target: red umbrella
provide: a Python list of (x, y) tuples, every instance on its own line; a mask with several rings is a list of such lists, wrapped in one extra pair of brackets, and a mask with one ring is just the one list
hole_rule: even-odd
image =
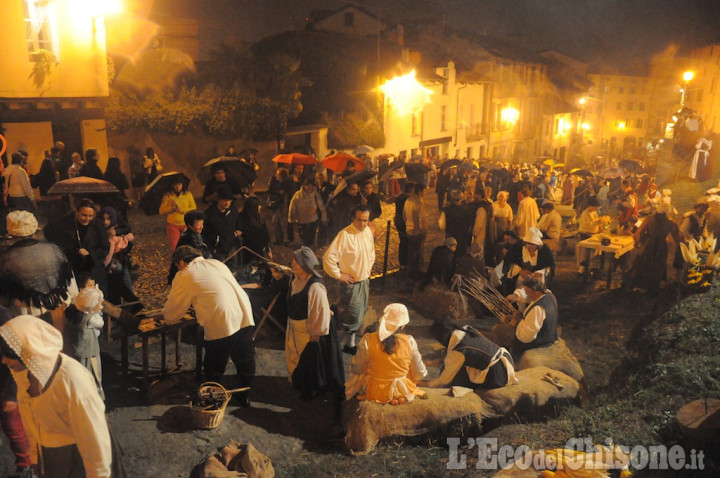
[(59, 181), (52, 185), (48, 190), (48, 194), (63, 195), (77, 194), (114, 193), (119, 193), (119, 191), (113, 184), (108, 181), (82, 176)]
[(312, 165), (317, 163), (316, 159), (312, 156), (304, 154), (296, 153), (290, 153), (286, 154), (280, 154), (271, 159), (272, 161), (280, 164), (295, 164)]
[(326, 157), (321, 162), (324, 167), (331, 170), (335, 173), (341, 173), (346, 170), (347, 165), (350, 161), (355, 164), (355, 171), (357, 171), (365, 168), (364, 162), (360, 159), (354, 156), (344, 153), (337, 153)]

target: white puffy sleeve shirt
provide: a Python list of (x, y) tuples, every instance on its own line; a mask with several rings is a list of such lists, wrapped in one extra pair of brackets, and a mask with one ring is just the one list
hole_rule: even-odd
[(352, 224), (339, 232), (328, 248), (323, 258), (323, 267), (326, 273), (334, 279), (339, 279), (342, 273), (351, 275), (355, 281), (362, 281), (369, 278), (375, 261), (375, 245), (372, 232), (368, 226), (361, 232)]
[(191, 305), (194, 309), (198, 322), (204, 329), (206, 340), (215, 340), (227, 337), (246, 327), (255, 325), (249, 298), (225, 264), (217, 260), (197, 257), (175, 276), (171, 290), (163, 309), (163, 316), (168, 323), (179, 322)]
[(78, 362), (61, 353), (62, 363), (52, 381), (43, 393), (36, 397), (31, 397), (27, 391), (26, 373), (16, 374), (26, 379), (18, 379), (18, 399), (23, 425), (30, 443), (30, 452), (33, 463), (38, 463), (38, 446), (54, 448), (76, 444), (78, 448), (88, 478), (109, 477), (111, 472), (112, 452), (109, 432), (105, 416), (105, 406), (97, 391), (94, 379), (89, 371)]

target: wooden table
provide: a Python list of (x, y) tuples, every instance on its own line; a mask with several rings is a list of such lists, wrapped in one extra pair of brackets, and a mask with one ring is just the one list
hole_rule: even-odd
[[(589, 280), (590, 266), (589, 266), (591, 254), (596, 255), (602, 255), (603, 262), (608, 258), (606, 287), (611, 288), (612, 275), (617, 265), (626, 253), (634, 249), (635, 245), (634, 240), (632, 236), (628, 236), (609, 234), (596, 234), (580, 242), (577, 244), (580, 249), (579, 253), (582, 254), (583, 260), (586, 264), (585, 268), (584, 277), (585, 281)], [(603, 245), (601, 241), (603, 236), (610, 238), (610, 245)]]
[[(122, 333), (121, 338), (121, 363), (123, 372), (127, 375), (129, 366), (128, 355), (128, 337), (136, 335), (142, 340), (142, 361), (143, 389), (145, 393), (149, 393), (150, 387), (149, 354), (150, 338), (159, 335), (161, 340), (161, 377), (167, 376), (166, 350), (168, 334), (174, 334), (176, 347), (175, 354), (175, 366), (179, 367), (181, 363), (181, 337), (182, 329), (197, 324), (197, 320), (187, 314), (182, 320), (176, 323), (169, 324), (159, 321), (130, 333)], [(200, 326), (196, 343), (196, 358), (195, 369), (197, 377), (201, 378), (202, 362), (202, 330)]]

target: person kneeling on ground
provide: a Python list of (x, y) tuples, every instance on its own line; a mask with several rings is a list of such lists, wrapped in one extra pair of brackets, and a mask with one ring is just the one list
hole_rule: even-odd
[(456, 260), (455, 256), (457, 247), (457, 243), (456, 239), (448, 236), (442, 244), (433, 250), (425, 278), (418, 288), (422, 291), (426, 285), (433, 283), (433, 279), (437, 280), (439, 283), (448, 287), (450, 286), (454, 273)]
[(514, 364), (512, 357), (506, 349), (497, 345), (469, 326), (458, 328), (452, 323), (452, 318), (444, 316), (434, 322), (431, 328), (431, 333), (446, 349), (446, 353), (443, 363), (443, 369), (440, 376), (432, 380), (419, 382), (417, 385), (438, 388), (449, 386), (460, 386), (474, 389), (478, 388), (491, 389), (502, 387), (516, 382)]
[(356, 395), (359, 400), (368, 400), (383, 404), (389, 403), (395, 405), (411, 402), (417, 396), (425, 396), (424, 392), (415, 387), (417, 382), (425, 377), (427, 372), (415, 340), (412, 336), (402, 333), (403, 327), (409, 323), (409, 315), (406, 307), (402, 304), (394, 303), (387, 306), (375, 329), (375, 325), (367, 328), (365, 335), (359, 343), (357, 352), (352, 361), (350, 378), (346, 384), (346, 400)]

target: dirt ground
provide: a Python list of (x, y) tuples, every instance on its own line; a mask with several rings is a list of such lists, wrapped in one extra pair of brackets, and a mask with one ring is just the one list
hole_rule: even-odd
[[(271, 459), (278, 476), (477, 476), (471, 450), (467, 471), (447, 471), (448, 451), (444, 435), (425, 437), (412, 443), (394, 441), (383, 443), (367, 456), (352, 456), (344, 450), (340, 426), (333, 422), (331, 404), (327, 399), (317, 398), (310, 402), (301, 402), (287, 380), (282, 335), (266, 325), (256, 343), (257, 376), (252, 389), (252, 408), (240, 408), (231, 402), (222, 425), (213, 431), (193, 430), (187, 402), (197, 386), (194, 375), (194, 345), (184, 342), (181, 347), (183, 366), (154, 384), (149, 398), (142, 393), (139, 373), (141, 354), (134, 338), (130, 340), (130, 376), (122, 376), (119, 365), (119, 342), (101, 343), (108, 419), (125, 452), (125, 464), (132, 477), (187, 477), (204, 456), (233, 439), (251, 443)], [(589, 400), (584, 411), (590, 415), (612, 389), (614, 376), (628, 354), (627, 343), (633, 327), (648, 317), (661, 314), (676, 302), (677, 298), (671, 288), (656, 296), (620, 289), (617, 273), (612, 290), (605, 290), (605, 282), (593, 276), (587, 284), (577, 275), (572, 247), (556, 257), (558, 268), (552, 288), (559, 301), (562, 336), (585, 370)], [(162, 217), (147, 217), (134, 211), (131, 220), (137, 239), (135, 254), (140, 270), (135, 289), (147, 307), (159, 308), (168, 289), (164, 284), (169, 257)], [(391, 278), (373, 280), (371, 302), (378, 313), (390, 302), (405, 302), (411, 311), (410, 333), (416, 337), (424, 358), (437, 357), (438, 351), (427, 330), (432, 318), (423, 316), (410, 302), (410, 291), (403, 281)], [(551, 421), (541, 420), (536, 424), (516, 422), (493, 430), (476, 430), (471, 433), (500, 437), (501, 443), (547, 446), (563, 443), (570, 437)], [(393, 205), (384, 204), (384, 214), (378, 225), (376, 273), (382, 270), (385, 222), (392, 217)], [(426, 255), (440, 242), (434, 194), (428, 193), (425, 200), (433, 214)], [(3, 437), (0, 452), (0, 477), (9, 471), (12, 457)], [(278, 262), (289, 262), (291, 247), (278, 247), (275, 252)], [(151, 348), (151, 364), (157, 371), (160, 361), (160, 345), (155, 343)], [(390, 247), (390, 270), (396, 264), (397, 240), (393, 230)], [(234, 371), (230, 363), (224, 384), (232, 387)], [(174, 361), (175, 347), (171, 342), (166, 350), (169, 363)], [(486, 328), (493, 322), (484, 319), (476, 324)], [(344, 355), (346, 369), (351, 357)], [(438, 370), (431, 368), (430, 375), (438, 374)]]

